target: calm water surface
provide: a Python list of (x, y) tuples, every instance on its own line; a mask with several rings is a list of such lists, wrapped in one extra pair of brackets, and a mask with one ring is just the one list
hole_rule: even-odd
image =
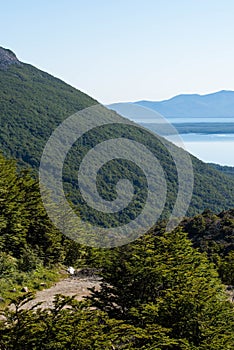
[[(219, 164), (224, 165), (234, 166), (234, 134), (214, 134), (216, 135), (211, 134), (205, 135), (207, 134), (181, 134), (180, 136), (182, 140), (186, 150), (200, 159), (206, 162), (211, 162)], [(167, 139), (175, 143), (175, 137), (171, 136), (168, 136)]]

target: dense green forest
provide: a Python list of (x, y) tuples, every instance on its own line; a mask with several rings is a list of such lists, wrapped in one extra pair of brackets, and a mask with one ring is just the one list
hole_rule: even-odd
[(215, 169), (220, 171), (226, 174), (227, 175), (234, 176), (234, 167), (228, 166), (222, 166), (218, 164), (210, 163), (208, 164), (210, 165), (215, 168)]
[(0, 323), (0, 345), (2, 349), (80, 349), (189, 349), (194, 350), (225, 349), (232, 349), (234, 344), (234, 310), (218, 277), (218, 273), (205, 255), (194, 249), (185, 234), (177, 229), (175, 232), (158, 235), (149, 234), (130, 245), (115, 249), (108, 253), (103, 261), (101, 275), (103, 279), (100, 291), (93, 290), (91, 296), (83, 302), (78, 302), (71, 298), (58, 295), (55, 300), (53, 309), (33, 309), (25, 310), (20, 308), (26, 301), (32, 297), (31, 293), (14, 298), (15, 310), (6, 308), (3, 313), (5, 317), (4, 323)]
[[(95, 250), (92, 250), (93, 257), (91, 258), (91, 249), (87, 247), (85, 248), (61, 234), (59, 230), (55, 228), (48, 217), (42, 202), (38, 181), (30, 175), (29, 171), (23, 170), (19, 172), (15, 161), (6, 159), (0, 154), (0, 192), (1, 194), (0, 209), (0, 297), (4, 300), (11, 295), (10, 290), (14, 289), (17, 296), (24, 285), (28, 285), (32, 290), (40, 289), (40, 282), (49, 283), (52, 281), (60, 278), (58, 272), (62, 265), (73, 265), (80, 266), (89, 263), (89, 259), (95, 258)], [(61, 213), (57, 213), (61, 220), (65, 220)]]
[[(178, 187), (176, 167), (168, 151), (159, 138), (153, 137), (147, 130), (119, 125), (106, 126), (87, 134), (74, 145), (65, 162), (63, 177), (67, 195), (79, 208), (81, 217), (97, 215), (82, 203), (75, 180), (77, 165), (87, 151), (100, 141), (114, 137), (124, 137), (136, 140), (145, 145), (157, 156), (165, 173), (168, 189), (166, 207), (161, 219), (150, 231), (134, 242), (118, 248), (105, 249), (83, 246), (67, 238), (49, 220), (41, 199), (37, 173), (42, 151), (51, 132), (67, 117), (78, 110), (96, 104), (94, 100), (57, 79), (31, 66), (13, 60), (14, 64), (0, 66), (0, 138), (1, 148), (0, 163), (0, 309), (3, 316), (0, 320), (0, 350), (7, 350), (93, 350), (136, 349), (159, 350), (230, 350), (234, 348), (234, 314), (233, 305), (226, 292), (226, 285), (234, 285), (234, 210), (234, 199), (233, 195), (234, 178), (192, 157), (195, 179), (194, 193), (188, 213), (190, 217), (185, 218), (175, 230), (166, 233), (166, 218), (174, 203)], [(73, 297), (56, 296), (53, 309), (36, 308), (26, 309), (20, 308), (33, 297), (35, 292), (61, 278), (61, 271), (69, 266), (79, 267), (83, 266), (97, 269), (102, 280), (100, 290), (92, 289), (90, 296), (80, 302)], [(145, 178), (138, 168), (119, 159), (105, 165), (98, 175), (100, 195), (111, 201), (114, 197), (114, 189), (120, 175), (132, 181), (135, 188), (135, 206), (131, 208), (137, 216), (136, 204), (145, 199)], [(66, 214), (59, 211), (56, 216), (66, 225)], [(100, 216), (100, 221), (108, 225), (107, 219)], [(28, 286), (29, 292), (22, 291), (23, 286)], [(126, 210), (124, 219), (128, 219), (129, 214)], [(184, 151), (174, 147), (179, 154)]]
[[(70, 241), (55, 229), (47, 217), (41, 201), (37, 180), (33, 179), (27, 171), (17, 172), (16, 162), (0, 156), (1, 222), (1, 247), (0, 262), (1, 292), (4, 321), (0, 321), (0, 346), (1, 350), (64, 349), (188, 349), (194, 350), (232, 349), (234, 345), (234, 313), (233, 306), (228, 299), (223, 283), (233, 283), (234, 260), (233, 249), (233, 236), (234, 214), (233, 210), (217, 214), (207, 211), (193, 218), (186, 218), (177, 229), (170, 233), (165, 232), (165, 222), (161, 222), (150, 232), (136, 241), (123, 247), (105, 250), (83, 247)], [(91, 296), (85, 301), (79, 302), (70, 297), (57, 296), (54, 303), (54, 309), (34, 309), (24, 310), (19, 307), (34, 295), (21, 292), (22, 286), (29, 283), (30, 291), (39, 289), (41, 280), (49, 283), (57, 278), (56, 273), (62, 266), (71, 264), (77, 267), (82, 265), (99, 268), (103, 279), (100, 291), (93, 290)], [(4, 307), (9, 297), (16, 308)], [(9, 291), (16, 288), (14, 295)]]
[[(1, 149), (4, 155), (17, 159), (19, 165), (32, 167), (37, 174), (43, 149), (53, 130), (64, 120), (72, 114), (85, 108), (97, 104), (95, 100), (58, 79), (30, 65), (16, 62), (0, 70), (0, 109), (1, 113), (0, 124), (0, 139)], [(164, 215), (169, 213), (174, 204), (177, 192), (177, 176), (175, 166), (167, 150), (163, 144), (146, 130), (135, 128), (128, 129), (120, 125), (114, 127), (110, 126), (102, 127), (86, 135), (74, 145), (66, 160), (63, 177), (65, 189), (68, 197), (76, 204), (81, 215), (88, 220), (92, 221), (92, 217), (97, 214), (92, 212), (82, 201), (77, 182), (77, 168), (82, 157), (96, 144), (102, 140), (118, 137), (123, 137), (133, 139), (147, 146), (156, 156), (163, 168), (167, 180), (168, 194)], [(194, 169), (195, 182), (192, 201), (187, 215), (194, 215), (208, 208), (216, 212), (234, 207), (233, 191), (234, 187), (234, 180), (191, 156)], [(142, 193), (142, 185), (145, 181), (139, 169), (113, 161), (104, 169), (106, 173), (102, 171), (99, 175), (100, 187), (105, 198), (111, 198), (114, 184), (118, 181), (118, 176), (129, 178), (129, 174), (135, 174), (134, 188), (136, 192), (141, 192), (140, 197), (136, 198), (137, 205)], [(99, 221), (108, 226), (108, 219), (101, 216)], [(115, 222), (115, 218), (111, 217), (112, 223)], [(127, 211), (124, 216), (130, 217)], [(183, 151), (177, 148), (176, 152)]]

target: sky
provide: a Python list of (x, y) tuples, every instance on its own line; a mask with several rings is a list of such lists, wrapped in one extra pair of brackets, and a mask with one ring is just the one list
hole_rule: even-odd
[(21, 61), (29, 63), (58, 77), (75, 87), (89, 94), (103, 104), (142, 100), (163, 100), (182, 93), (209, 93), (220, 90), (234, 90), (234, 0), (92, 0), (20, 0), (2, 1), (0, 17), (1, 46), (12, 49)]

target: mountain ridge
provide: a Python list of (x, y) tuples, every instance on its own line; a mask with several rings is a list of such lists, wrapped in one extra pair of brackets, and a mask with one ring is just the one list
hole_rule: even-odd
[[(49, 136), (65, 119), (82, 109), (98, 104), (94, 99), (69, 85), (59, 79), (28, 64), (20, 62), (20, 64), (10, 64), (7, 69), (0, 70), (0, 143), (2, 152), (9, 157), (15, 158), (22, 167), (29, 166), (37, 172), (39, 167), (42, 153)], [(195, 180), (193, 197), (189, 211), (189, 216), (198, 213), (208, 207), (216, 212), (234, 207), (234, 179), (225, 175), (191, 156), (194, 168)], [(67, 192), (76, 194), (78, 190), (76, 182), (78, 159), (97, 143), (109, 138), (124, 137), (133, 137), (126, 132), (126, 127), (121, 129), (121, 126), (107, 127), (92, 135), (76, 148), (74, 148), (75, 152), (71, 153), (70, 163), (64, 167), (64, 182), (67, 187)], [(153, 151), (167, 175), (169, 201), (167, 209), (171, 209), (176, 196), (177, 185), (175, 164), (171, 162), (170, 156), (155, 137), (150, 138), (147, 132), (136, 126), (133, 136), (141, 143), (153, 147)], [(100, 172), (103, 196), (107, 200), (112, 200), (115, 192), (115, 185), (119, 179), (119, 174), (116, 161), (114, 165), (110, 165), (108, 176)], [(139, 174), (127, 168), (126, 174), (130, 180)], [(81, 204), (81, 197), (76, 197), (76, 203)], [(90, 214), (90, 208), (86, 208), (86, 213)], [(143, 183), (135, 179), (135, 183)], [(145, 195), (139, 191), (139, 195)], [(114, 174), (110, 174), (114, 169)], [(144, 177), (140, 176), (140, 180)]]
[(192, 118), (200, 117), (213, 118), (222, 117), (220, 118), (229, 117), (234, 117), (234, 91), (230, 90), (222, 90), (216, 92), (203, 95), (199, 94), (183, 94), (177, 95), (169, 99), (158, 101), (141, 100), (132, 103), (139, 105), (150, 108), (160, 113), (166, 117), (194, 117)]

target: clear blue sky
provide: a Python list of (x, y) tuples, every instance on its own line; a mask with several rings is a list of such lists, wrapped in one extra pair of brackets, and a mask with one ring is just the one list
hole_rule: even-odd
[(21, 0), (1, 1), (1, 14), (0, 27), (1, 39), (0, 46), (12, 49), (22, 61), (28, 62), (60, 78), (104, 103), (124, 101), (133, 101), (141, 99), (156, 100), (164, 99), (180, 93), (206, 93), (224, 89), (234, 90), (234, 1), (230, 0), (95, 0)]

